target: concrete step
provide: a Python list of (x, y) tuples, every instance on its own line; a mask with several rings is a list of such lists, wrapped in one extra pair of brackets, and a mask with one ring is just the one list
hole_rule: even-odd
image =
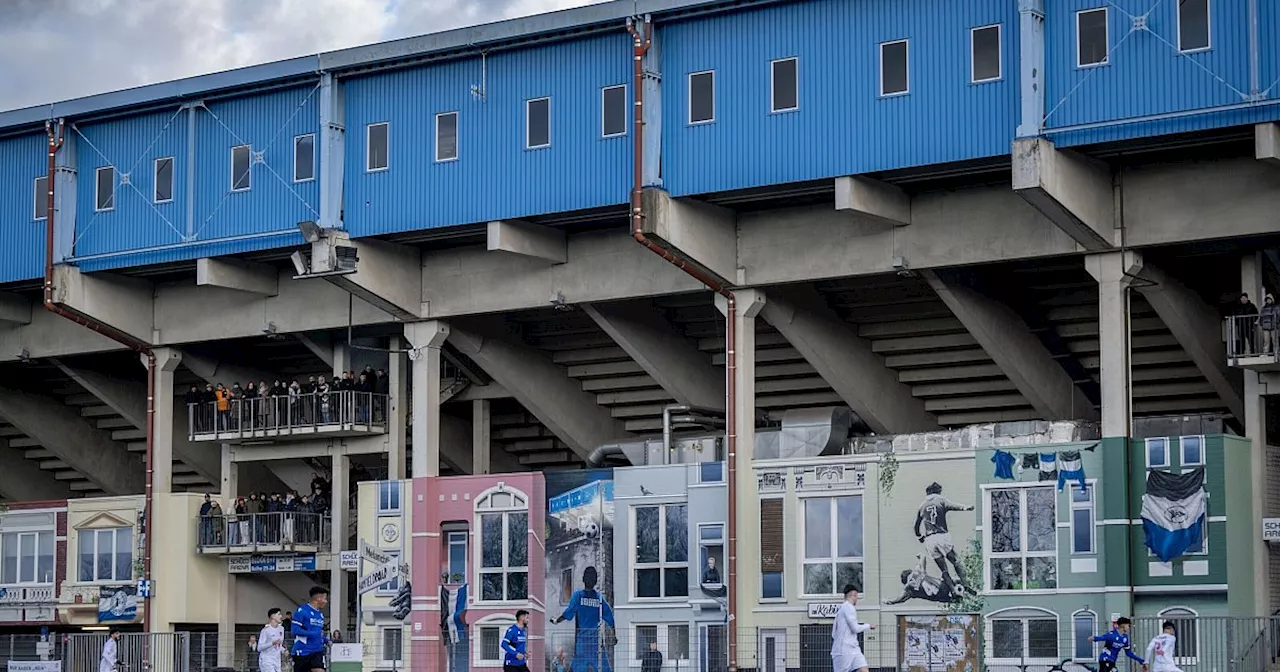
[(44, 460), (39, 462), (39, 468), (48, 471), (61, 471), (70, 469), (69, 465), (59, 460)]
[(37, 460), (55, 457), (52, 452), (42, 447), (40, 448), (24, 450), (23, 453), (25, 458), (31, 460)]
[(55, 479), (62, 481), (76, 481), (85, 480), (85, 478), (80, 472), (69, 470), (55, 472)]
[(64, 404), (68, 406), (75, 406), (79, 407), (96, 405), (100, 405), (101, 401), (94, 395), (85, 393), (72, 394), (64, 398)]
[(24, 436), (20, 436), (9, 440), (10, 447), (17, 448), (33, 448), (41, 446), (40, 442), (30, 437)]
[(21, 436), (25, 434), (22, 431), (11, 425), (0, 425), (0, 437), (4, 437)]
[(146, 436), (146, 430), (129, 427), (131, 428), (113, 430), (111, 433), (111, 438), (116, 441), (126, 441), (145, 440)]
[(130, 442), (126, 444), (126, 447), (130, 452), (145, 453), (146, 449), (146, 441), (136, 441), (134, 442)]
[(129, 421), (119, 416), (109, 417), (97, 418), (95, 425), (100, 429), (109, 430), (117, 429), (134, 428), (133, 424)]
[(113, 409), (108, 406), (102, 405), (96, 406), (86, 406), (81, 408), (80, 412), (83, 417), (90, 418), (100, 418), (119, 417), (118, 413)]

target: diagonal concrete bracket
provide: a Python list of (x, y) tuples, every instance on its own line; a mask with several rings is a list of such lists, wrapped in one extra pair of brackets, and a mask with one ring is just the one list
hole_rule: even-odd
[(0, 439), (0, 496), (11, 501), (21, 501), (67, 499), (72, 495), (69, 483), (57, 480), (53, 473), (40, 469), (35, 461), (27, 459), (15, 449), (11, 448), (4, 439)]
[(1014, 141), (1012, 151), (1012, 182), (1014, 191), (1087, 250), (1098, 251), (1115, 247), (1115, 205), (1111, 176), (1104, 167), (1081, 155), (1055, 148), (1051, 141), (1041, 138), (1022, 138)]
[(154, 335), (154, 287), (148, 282), (138, 279), (105, 274), (84, 275), (74, 266), (60, 265), (55, 267), (54, 284), (54, 303), (68, 310), (86, 316), (146, 343), (151, 343)]

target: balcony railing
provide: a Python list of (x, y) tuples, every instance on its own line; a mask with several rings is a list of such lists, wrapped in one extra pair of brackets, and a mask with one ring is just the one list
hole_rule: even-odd
[(338, 432), (377, 432), (385, 429), (388, 410), (388, 395), (350, 390), (228, 400), (221, 406), (214, 401), (189, 404), (189, 435), (192, 440), (227, 440)]
[(308, 512), (285, 512), (249, 514), (230, 514), (201, 516), (196, 519), (198, 548), (201, 553), (226, 554), (297, 552), (320, 552), (329, 550), (331, 534), (330, 517), (324, 514)]
[(17, 606), (40, 606), (51, 605), (57, 602), (54, 586), (50, 585), (6, 585), (0, 586), (0, 607)]
[(1280, 338), (1280, 317), (1269, 319), (1255, 315), (1229, 316), (1225, 321), (1225, 336), (1229, 363), (1234, 366), (1271, 368), (1280, 364), (1280, 349), (1276, 346)]

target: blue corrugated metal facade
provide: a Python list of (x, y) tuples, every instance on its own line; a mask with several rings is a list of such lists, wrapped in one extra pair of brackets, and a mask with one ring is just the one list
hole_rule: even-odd
[[(631, 39), (621, 25), (615, 34), (490, 55), (482, 62), (480, 57), (352, 79), (346, 83), (345, 227), (355, 236), (373, 235), (551, 213), (626, 203), (630, 186), (632, 146), (628, 137), (601, 137), (602, 87), (631, 83)], [(525, 126), (526, 100), (550, 97), (550, 147), (526, 150)], [(366, 171), (367, 126), (389, 122), (389, 165), (386, 171)], [(436, 114), (458, 112), (458, 159), (436, 162)], [(479, 86), (484, 77), (484, 100), (470, 92), (472, 86)]]
[[(662, 27), (664, 185), (675, 195), (697, 194), (1007, 154), (1017, 122), (1017, 3), (1009, 0), (971, 0), (940, 2), (932, 0), (816, 0), (683, 22)], [(1001, 24), (1002, 79), (990, 83), (970, 84), (970, 28)], [(879, 44), (904, 39), (908, 40), (908, 94), (880, 97)], [(770, 62), (788, 57), (798, 57), (799, 107), (795, 112), (770, 113)], [(689, 125), (688, 74), (715, 70), (715, 122)]]
[(35, 220), (35, 180), (47, 173), (47, 142), (44, 133), (0, 139), (0, 241), (0, 283), (42, 277), (44, 261), (46, 222)]
[[(329, 66), (340, 83), (345, 144), (340, 187), (343, 224), (356, 238), (625, 204), (631, 179), (631, 41), (620, 18), (634, 9), (614, 7), (579, 24), (596, 32), (451, 59), (365, 71), (361, 59), (412, 57), (401, 42), (358, 54), (339, 52), (162, 85), (133, 104), (146, 112), (129, 112), (129, 91), (54, 105), (54, 116), (71, 115), (77, 182), (73, 261), (89, 272), (297, 245), (296, 221), (321, 219), (321, 108), (327, 99), (317, 71)], [(1020, 120), (1022, 26), (1016, 0), (796, 0), (695, 16), (655, 15), (661, 99), (650, 111), (661, 118), (648, 132), (660, 133), (662, 185), (675, 195), (695, 195), (1006, 155)], [(1257, 0), (1209, 0), (1211, 48), (1187, 54), (1178, 52), (1178, 2), (1149, 0), (1045, 0), (1044, 134), (1064, 147), (1280, 119), (1280, 43), (1280, 3)], [(0, 283), (39, 277), (44, 226), (33, 220), (33, 179), (44, 171), (44, 139), (35, 128), (38, 110), (0, 114), (0, 130), (11, 133), (29, 123), (34, 133), (0, 140), (0, 221), (7, 242), (0, 254)], [(1077, 67), (1077, 12), (1106, 7), (1108, 62), (1096, 67)], [(972, 28), (999, 26), (1000, 76), (973, 83)], [(881, 43), (907, 40), (907, 93), (881, 96)], [(797, 58), (798, 104), (793, 111), (771, 111), (771, 61)], [(689, 74), (714, 70), (714, 121), (690, 125)], [(602, 88), (626, 85), (626, 134), (604, 138)], [(550, 146), (526, 149), (527, 100), (549, 97)], [(421, 48), (464, 51), (488, 34), (516, 38), (514, 26), (423, 40)], [(387, 170), (367, 171), (368, 125), (389, 123)], [(457, 113), (457, 159), (437, 161), (436, 115)], [(295, 138), (315, 133), (311, 179), (295, 181)], [(232, 190), (232, 147), (251, 146), (249, 189)], [(116, 167), (112, 208), (97, 210), (96, 168)], [(172, 157), (172, 198), (156, 200), (156, 159)], [(192, 111), (181, 104), (199, 101), (212, 89), (219, 93)], [(1256, 41), (1251, 33), (1250, 2), (1258, 9)], [(99, 109), (119, 115), (105, 120), (85, 117)]]

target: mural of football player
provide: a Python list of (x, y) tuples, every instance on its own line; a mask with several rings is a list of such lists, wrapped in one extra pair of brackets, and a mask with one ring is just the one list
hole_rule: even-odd
[[(974, 511), (974, 506), (962, 506), (954, 503), (942, 495), (943, 487), (935, 481), (925, 488), (926, 496), (918, 511), (914, 526), (914, 533), (924, 546), (926, 555), (936, 563), (941, 572), (940, 580), (949, 581), (962, 589), (965, 584), (963, 569), (957, 556), (948, 525), (947, 514), (954, 511)], [(948, 574), (948, 560), (954, 571), (954, 581)]]
[(566, 620), (573, 620), (575, 624), (575, 638), (574, 653), (570, 666), (571, 672), (611, 672), (610, 653), (602, 647), (602, 623), (610, 628), (614, 628), (614, 617), (611, 607), (596, 588), (598, 580), (597, 569), (593, 566), (587, 566), (583, 573), (583, 588), (574, 591), (563, 613), (552, 620), (551, 624), (558, 624)]

